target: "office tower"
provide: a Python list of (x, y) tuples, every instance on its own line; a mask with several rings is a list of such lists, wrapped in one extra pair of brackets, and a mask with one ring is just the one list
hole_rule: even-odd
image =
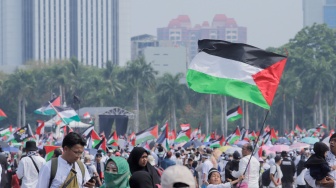
[(336, 27), (336, 0), (326, 0), (326, 3), (324, 7), (323, 8), (324, 14), (323, 19), (324, 17), (324, 23), (326, 23), (327, 24), (329, 28), (335, 29)]

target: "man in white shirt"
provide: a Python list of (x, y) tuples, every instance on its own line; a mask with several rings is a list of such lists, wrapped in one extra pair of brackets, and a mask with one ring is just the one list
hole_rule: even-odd
[[(73, 178), (69, 183), (71, 185), (75, 184), (74, 188), (90, 187), (94, 187), (96, 181), (94, 179), (91, 183), (89, 180), (91, 178), (87, 169), (84, 165), (80, 160), (80, 158), (84, 151), (84, 146), (86, 145), (86, 141), (77, 133), (71, 132), (64, 137), (62, 144), (63, 152), (61, 156), (60, 156), (55, 160), (58, 162), (55, 177), (51, 179), (52, 164), (52, 160), (48, 161), (42, 168), (39, 175), (38, 179), (38, 183), (36, 188), (59, 188), (65, 183), (68, 176), (74, 174)], [(80, 165), (84, 168), (84, 175), (82, 172)]]
[(207, 159), (203, 162), (202, 169), (202, 186), (207, 185), (208, 175), (210, 169), (213, 168), (213, 164), (210, 159), (212, 151), (210, 148), (207, 148), (207, 152), (206, 150), (207, 155)]
[(34, 141), (27, 141), (26, 144), (25, 151), (26, 149), (27, 156), (23, 157), (20, 161), (16, 173), (19, 179), (22, 179), (22, 183), (21, 188), (31, 188), (36, 186), (38, 182), (38, 180), (39, 172), (41, 168), (45, 163), (45, 159), (38, 155), (37, 152), (38, 148), (36, 146), (36, 142)]
[[(242, 182), (238, 182), (238, 186), (243, 182), (247, 183), (249, 188), (259, 188), (259, 183), (258, 185), (259, 178), (259, 174), (260, 164), (258, 160), (253, 156), (251, 156), (253, 148), (251, 144), (249, 142), (242, 147), (242, 152), (243, 158), (240, 159), (239, 166), (239, 170), (237, 171), (232, 171), (232, 176), (236, 178), (238, 178), (243, 175), (245, 175), (245, 178)], [(249, 162), (249, 166), (246, 165), (248, 165), (248, 161)]]

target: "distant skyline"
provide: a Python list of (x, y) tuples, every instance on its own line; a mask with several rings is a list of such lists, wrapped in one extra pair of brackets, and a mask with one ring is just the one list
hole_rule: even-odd
[(178, 15), (188, 15), (193, 26), (208, 21), (210, 25), (216, 14), (224, 14), (230, 18), (234, 18), (238, 26), (247, 27), (247, 43), (254, 46), (264, 49), (268, 47), (278, 47), (288, 42), (290, 39), (295, 37), (296, 33), (303, 28), (303, 19), (302, 0), (248, 0), (250, 1), (242, 0), (170, 0), (131, 0), (130, 22), (131, 28), (131, 36), (146, 34), (157, 35), (157, 28), (166, 27), (171, 20), (177, 18)]

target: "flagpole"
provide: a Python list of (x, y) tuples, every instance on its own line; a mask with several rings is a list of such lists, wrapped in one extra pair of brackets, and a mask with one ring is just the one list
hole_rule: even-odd
[[(250, 157), (244, 172), (243, 174), (244, 176), (250, 163), (252, 156), (253, 158), (254, 152), (255, 151), (260, 135), (262, 135), (264, 126), (270, 110), (267, 110), (265, 117), (263, 121), (263, 123), (259, 132), (259, 134), (253, 147), (253, 149)], [(239, 183), (238, 187), (240, 187), (240, 186), (242, 182), (242, 179)]]

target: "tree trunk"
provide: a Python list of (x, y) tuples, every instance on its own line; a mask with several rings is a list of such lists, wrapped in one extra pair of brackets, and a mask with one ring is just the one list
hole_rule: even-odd
[(213, 97), (211, 93), (209, 96), (209, 128), (210, 132), (215, 130), (213, 130), (212, 121), (212, 97)]
[(206, 135), (209, 135), (209, 116), (208, 105), (209, 107), (208, 100), (208, 95), (203, 96), (205, 97), (205, 113), (206, 111), (205, 118), (206, 131)]
[(314, 105), (313, 118), (314, 126), (317, 125), (317, 107), (315, 103)]
[(224, 133), (224, 105), (223, 98), (224, 97), (220, 96), (220, 100), (221, 104), (220, 102), (221, 106), (220, 104), (221, 114), (221, 131), (222, 135), (226, 135)]
[(22, 102), (22, 125), (25, 126), (26, 124), (26, 112), (25, 108), (26, 104), (26, 99), (27, 98), (23, 97)]
[(287, 128), (286, 123), (286, 107), (285, 103), (286, 103), (284, 98), (283, 105), (283, 126), (284, 130), (283, 128), (283, 133), (285, 133)]
[(227, 125), (228, 127), (226, 115), (227, 111), (227, 99), (225, 95), (224, 98), (224, 118), (225, 116), (224, 125), (224, 133), (227, 138)]
[(245, 108), (246, 114), (245, 123), (246, 121), (245, 125), (245, 129), (248, 130), (249, 130), (249, 116), (248, 103), (246, 102)]
[(135, 97), (135, 132), (137, 133), (139, 130), (139, 90), (140, 89), (136, 88)]
[(323, 118), (322, 103), (322, 93), (320, 90), (318, 93), (318, 105), (319, 119), (319, 123), (325, 123), (323, 122)]
[[(241, 119), (241, 126), (244, 127), (245, 125), (245, 121), (244, 123), (245, 119), (244, 114)], [(245, 101), (241, 100), (241, 105), (242, 103), (241, 108), (243, 111), (243, 113), (245, 113), (244, 110), (245, 112), (244, 106), (244, 102)]]
[(22, 112), (21, 109), (22, 105), (21, 104), (22, 102), (20, 94), (18, 97), (18, 112), (17, 121), (17, 125), (20, 129), (21, 125), (21, 116)]
[(292, 114), (292, 130), (294, 130), (295, 122), (295, 115), (294, 100), (294, 96), (292, 99), (292, 105), (291, 106), (292, 110), (291, 108)]
[(176, 126), (177, 122), (176, 117), (176, 108), (174, 102), (172, 105), (172, 109), (173, 113), (172, 111), (173, 115), (172, 113), (173, 117), (173, 123), (174, 129), (175, 131), (177, 127)]
[(328, 95), (325, 96), (327, 96), (326, 99), (326, 122), (327, 130), (329, 131), (330, 130), (329, 117), (329, 106), (328, 99)]
[(60, 96), (61, 104), (62, 107), (64, 100), (63, 98), (62, 87), (60, 84), (59, 87)]
[(146, 102), (144, 100), (144, 111), (146, 120), (146, 124), (149, 125), (148, 118), (147, 110), (146, 106)]

